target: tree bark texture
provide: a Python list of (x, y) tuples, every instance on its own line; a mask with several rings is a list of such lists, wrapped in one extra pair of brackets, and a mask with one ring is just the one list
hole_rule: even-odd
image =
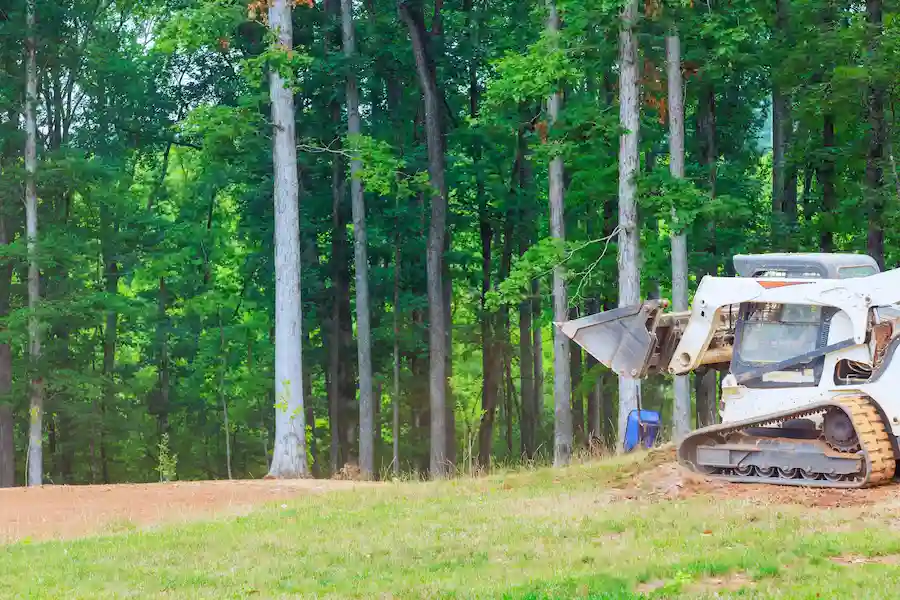
[[(571, 403), (571, 387), (569, 353), (569, 340), (558, 328), (554, 328), (554, 466), (564, 466), (570, 463), (573, 445), (573, 429)], [(565, 241), (564, 222), (564, 169), (562, 157), (556, 156), (551, 159), (549, 170), (549, 192), (551, 237), (561, 242)], [(553, 286), (552, 291), (554, 320), (561, 323), (568, 319), (568, 305), (564, 271), (562, 266), (556, 266), (553, 270)], [(562, 101), (562, 94), (558, 91), (549, 97), (549, 119), (551, 127), (558, 120)], [(549, 11), (548, 28), (552, 35), (558, 35), (560, 24), (559, 16), (554, 0), (548, 0)]]
[(24, 157), (26, 177), (25, 190), (26, 231), (28, 260), (28, 298), (29, 318), (28, 322), (29, 358), (31, 372), (30, 395), (28, 463), (28, 485), (39, 486), (43, 480), (42, 428), (44, 404), (44, 384), (40, 373), (41, 343), (41, 326), (37, 314), (37, 309), (40, 302), (40, 273), (37, 258), (38, 230), (38, 204), (36, 188), (37, 153), (37, 126), (36, 121), (37, 81), (35, 23), (35, 0), (26, 0), (27, 37), (26, 42), (26, 90), (24, 107), (26, 136)]
[[(620, 47), (620, 126), (622, 130), (619, 147), (619, 244), (618, 257), (619, 279), (619, 307), (640, 303), (639, 242), (639, 232), (637, 220), (637, 177), (639, 169), (639, 86), (637, 56), (637, 41), (634, 29), (638, 13), (638, 0), (627, 0), (622, 14), (619, 43)], [(628, 414), (639, 406), (640, 396), (640, 381), (623, 375), (619, 380), (619, 414), (617, 447), (620, 451), (623, 446), (625, 430)]]
[[(359, 386), (360, 433), (359, 437), (360, 469), (364, 477), (373, 479), (375, 464), (374, 432), (375, 434), (371, 344), (371, 333), (368, 276), (367, 237), (365, 206), (361, 176), (362, 161), (354, 156), (350, 163), (351, 185), (351, 204), (354, 232), (354, 256), (356, 292), (357, 340)], [(361, 135), (361, 123), (359, 109), (359, 95), (357, 78), (352, 65), (355, 55), (355, 36), (351, 0), (341, 0), (342, 16), (343, 47), (345, 56), (351, 64), (346, 83), (348, 133), (350, 137)]]
[[(293, 93), (277, 70), (272, 70), (269, 75), (274, 140), (273, 145), (275, 218), (275, 275), (276, 279), (275, 318), (275, 440), (272, 461), (268, 475), (275, 478), (295, 478), (308, 476), (308, 472), (302, 368), (302, 321), (301, 317), (298, 182), (296, 152), (295, 115)], [(272, 0), (269, 12), (269, 25), (276, 36), (279, 49), (286, 52), (292, 48), (291, 2), (287, 0)]]
[(436, 80), (435, 66), (429, 53), (427, 37), (421, 8), (404, 0), (398, 0), (399, 15), (409, 30), (419, 84), (424, 97), (426, 138), (428, 155), (430, 184), (433, 189), (426, 256), (427, 293), (429, 306), (429, 381), (431, 432), (430, 471), (434, 478), (445, 477), (449, 472), (447, 418), (447, 338), (443, 270), (445, 244), (447, 239), (447, 204), (448, 192), (445, 180), (445, 163), (441, 100)]
[[(357, 445), (356, 438), (359, 410), (356, 400), (356, 384), (353, 361), (347, 359), (352, 351), (353, 339), (350, 293), (349, 245), (346, 234), (346, 226), (349, 216), (346, 205), (344, 164), (341, 155), (335, 154), (332, 161), (332, 232), (330, 264), (332, 283), (331, 322), (329, 344), (329, 372), (328, 377), (329, 403), (331, 418), (332, 442), (331, 446), (332, 472), (336, 472), (346, 464), (357, 464)], [(332, 122), (338, 128), (341, 120), (338, 102), (331, 102)]]
[(493, 342), (494, 338), (492, 328), (494, 315), (487, 312), (485, 301), (491, 288), (491, 268), (493, 231), (487, 213), (487, 206), (480, 206), (481, 217), (480, 228), (482, 251), (481, 327), (482, 347), (482, 416), (479, 429), (478, 465), (484, 469), (489, 469), (492, 451), (493, 429), (495, 420), (500, 379), (498, 353)]
[[(672, 177), (680, 179), (685, 178), (685, 150), (683, 86), (681, 70), (681, 57), (680, 40), (677, 30), (673, 30), (666, 38), (667, 78), (668, 83), (670, 171)], [(671, 240), (672, 280), (672, 296), (673, 308), (676, 312), (688, 310), (688, 258), (686, 224), (679, 223), (675, 206), (672, 210), (672, 236)], [(680, 440), (691, 431), (691, 397), (689, 376), (677, 375), (674, 378), (674, 394), (673, 427), (676, 440)]]

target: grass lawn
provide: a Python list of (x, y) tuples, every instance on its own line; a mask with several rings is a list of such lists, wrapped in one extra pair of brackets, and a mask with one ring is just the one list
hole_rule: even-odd
[(659, 459), (642, 455), (571, 467), (563, 471), (539, 470), (436, 483), (399, 483), (304, 497), (238, 517), (142, 531), (136, 530), (64, 542), (16, 543), (0, 551), (0, 596), (22, 598), (102, 598), (119, 597), (216, 598), (438, 598), (615, 598), (728, 597), (797, 598), (900, 598), (900, 502), (895, 490), (883, 491), (876, 502), (824, 508), (758, 499), (744, 491), (688, 494), (614, 493), (645, 477)]

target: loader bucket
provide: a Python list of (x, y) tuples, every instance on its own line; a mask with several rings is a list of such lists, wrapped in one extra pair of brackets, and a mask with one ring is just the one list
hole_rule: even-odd
[(673, 344), (667, 343), (671, 328), (667, 328), (661, 345), (657, 332), (661, 310), (668, 304), (664, 301), (652, 300), (636, 305), (623, 307), (577, 319), (556, 324), (564, 334), (583, 348), (597, 360), (619, 375), (635, 378), (643, 378), (653, 367), (665, 369), (668, 363), (665, 350)]

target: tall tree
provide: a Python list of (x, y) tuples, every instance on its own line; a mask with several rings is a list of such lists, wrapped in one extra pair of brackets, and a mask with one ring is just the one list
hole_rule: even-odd
[[(279, 478), (306, 477), (308, 472), (302, 368), (302, 308), (300, 294), (300, 257), (298, 189), (294, 103), (292, 89), (278, 70), (272, 69), (269, 74), (273, 137), (274, 194), (275, 208), (275, 380), (276, 400), (275, 442), (269, 476)], [(292, 51), (293, 39), (290, 0), (273, 0), (269, 10), (269, 26), (276, 39), (275, 50), (289, 55)]]
[[(0, 343), (0, 408), (0, 488), (15, 486), (15, 418), (12, 393), (13, 375), (12, 348), (9, 339), (2, 339)], [(5, 175), (5, 170), (21, 150), (13, 133), (17, 132), (21, 107), (10, 106), (4, 135), (5, 139), (0, 149), (0, 179)], [(11, 290), (14, 261), (7, 259), (0, 263), (0, 322), (5, 324), (10, 314)], [(11, 217), (13, 204), (4, 191), (0, 190), (0, 248), (7, 246), (14, 240)], [(15, 62), (11, 52), (6, 59), (7, 72), (11, 72)], [(2, 328), (8, 334), (8, 328), (4, 324)]]
[(392, 460), (393, 473), (396, 478), (400, 473), (400, 349), (400, 322), (399, 318), (400, 312), (399, 308), (400, 300), (400, 272), (401, 271), (399, 233), (395, 242), (394, 256), (392, 320), (393, 329), (393, 359), (392, 364), (393, 368), (392, 405), (392, 437), (393, 441)]
[(36, 186), (37, 156), (37, 130), (36, 111), (38, 78), (36, 61), (35, 0), (26, 0), (26, 85), (24, 113), (26, 138), (24, 155), (26, 175), (25, 198), (28, 261), (29, 355), (32, 372), (30, 390), (28, 465), (28, 485), (33, 486), (41, 485), (43, 480), (43, 455), (42, 451), (44, 396), (44, 384), (40, 371), (41, 347), (41, 325), (37, 313), (40, 297), (40, 273), (38, 261), (38, 204)]
[[(886, 128), (884, 112), (885, 98), (885, 86), (877, 69), (870, 69), (870, 80), (868, 88), (866, 110), (868, 121), (868, 143), (865, 172), (865, 182), (868, 218), (867, 251), (878, 263), (881, 269), (885, 269), (884, 227), (883, 223), (885, 203), (884, 198), (883, 163), (886, 138)], [(877, 60), (883, 33), (883, 9), (882, 0), (866, 0), (866, 14), (868, 49), (870, 57)]]
[[(569, 341), (559, 328), (554, 328), (554, 401), (555, 409), (554, 432), (554, 466), (564, 466), (570, 463), (573, 446), (573, 424), (572, 419)], [(565, 241), (564, 222), (564, 168), (562, 156), (556, 154), (551, 159), (549, 168), (550, 236), (561, 243)], [(568, 319), (568, 304), (563, 266), (556, 266), (553, 271), (553, 307), (554, 321), (561, 323)], [(557, 89), (548, 100), (550, 126), (556, 124), (559, 118), (563, 94)], [(548, 29), (551, 36), (558, 37), (560, 29), (560, 17), (554, 0), (548, 0), (549, 15), (548, 20)]]
[[(680, 41), (678, 31), (674, 26), (666, 38), (670, 164), (670, 171), (673, 178), (684, 179), (685, 173), (684, 106)], [(679, 222), (676, 207), (671, 208), (672, 218), (671, 256), (672, 260), (672, 296), (674, 311), (688, 311), (688, 264), (687, 237), (685, 225)], [(676, 439), (680, 439), (689, 433), (691, 426), (691, 397), (689, 376), (680, 375), (674, 377), (674, 395), (673, 426)]]
[(401, 18), (408, 28), (415, 61), (419, 86), (424, 98), (426, 139), (428, 155), (428, 168), (431, 187), (431, 221), (429, 225), (426, 256), (427, 293), (429, 308), (429, 386), (430, 408), (430, 471), (433, 477), (439, 478), (447, 475), (449, 471), (447, 416), (448, 346), (447, 312), (444, 280), (444, 255), (447, 238), (448, 189), (445, 179), (445, 148), (442, 111), (442, 95), (437, 83), (436, 68), (430, 51), (421, 3), (415, 0), (398, 0), (398, 8)]
[(772, 208), (774, 221), (773, 234), (777, 235), (781, 233), (781, 228), (784, 224), (791, 228), (796, 224), (797, 210), (797, 168), (788, 158), (794, 123), (791, 108), (791, 98), (783, 81), (785, 71), (778, 62), (790, 49), (790, 0), (776, 0), (776, 9), (772, 56), (775, 57), (771, 66), (773, 123), (772, 128), (773, 155), (772, 160)]
[[(359, 438), (360, 468), (365, 477), (372, 478), (375, 473), (375, 433), (372, 370), (371, 335), (369, 297), (367, 239), (365, 204), (361, 176), (362, 162), (357, 156), (351, 160), (351, 201), (354, 235), (354, 252), (355, 262), (358, 366), (359, 378), (360, 434)], [(341, 0), (343, 41), (344, 53), (349, 62), (346, 89), (348, 136), (353, 139), (361, 134), (358, 83), (354, 64), (356, 49), (355, 35), (351, 0)]]
[[(639, 239), (640, 235), (637, 217), (637, 177), (639, 170), (639, 86), (637, 56), (637, 38), (635, 30), (638, 12), (638, 0), (627, 0), (621, 15), (619, 41), (619, 78), (620, 126), (622, 131), (619, 143), (619, 211), (618, 258), (619, 280), (619, 307), (640, 303)], [(641, 389), (639, 380), (622, 375), (619, 379), (619, 401), (618, 448), (622, 449), (627, 419), (630, 412), (639, 406)]]

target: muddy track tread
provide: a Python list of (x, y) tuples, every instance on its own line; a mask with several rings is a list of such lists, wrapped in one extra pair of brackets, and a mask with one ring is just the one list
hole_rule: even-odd
[(864, 487), (873, 487), (885, 484), (892, 480), (895, 474), (896, 464), (888, 431), (871, 399), (862, 395), (840, 397), (834, 400), (844, 407), (850, 415), (860, 441), (861, 450), (865, 453), (870, 470)]
[[(755, 419), (707, 427), (696, 431), (683, 440), (682, 447), (687, 442), (710, 436), (715, 437), (724, 436), (752, 427), (777, 425), (786, 421), (805, 417), (839, 407), (850, 417), (859, 440), (860, 451), (845, 453), (864, 456), (866, 468), (864, 477), (855, 481), (818, 481), (735, 476), (722, 474), (707, 474), (709, 478), (737, 482), (783, 485), (811, 485), (815, 487), (853, 488), (874, 487), (889, 483), (894, 477), (897, 464), (894, 453), (890, 432), (873, 400), (865, 395), (857, 394), (836, 397), (799, 410), (764, 416), (760, 420)], [(679, 461), (696, 471), (694, 464), (683, 457), (680, 446), (678, 450)]]

